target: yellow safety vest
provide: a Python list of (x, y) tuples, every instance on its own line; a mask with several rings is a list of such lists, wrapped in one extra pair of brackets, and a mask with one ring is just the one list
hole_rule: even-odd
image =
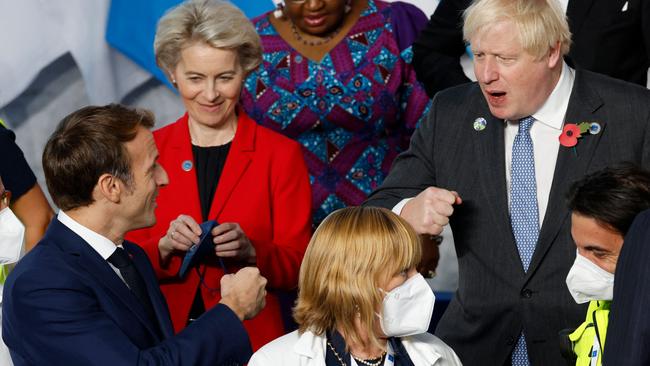
[(9, 271), (6, 265), (0, 265), (0, 286), (4, 284), (9, 273)]
[[(606, 335), (608, 324), (611, 301), (591, 301), (586, 316), (585, 320), (569, 337), (573, 344), (573, 349), (577, 357), (576, 366), (590, 366), (593, 358), (596, 358), (596, 366), (602, 366), (602, 351), (605, 346)], [(599, 345), (599, 350), (594, 348), (594, 344), (597, 338)]]

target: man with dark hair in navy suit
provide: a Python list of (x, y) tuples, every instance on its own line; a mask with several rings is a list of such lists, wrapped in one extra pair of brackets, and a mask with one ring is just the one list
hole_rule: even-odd
[(115, 105), (82, 108), (63, 119), (49, 140), (44, 150), (43, 165), (49, 191), (56, 205), (61, 209), (38, 246), (23, 259), (6, 280), (3, 302), (2, 333), (15, 365), (236, 365), (247, 363), (252, 351), (242, 320), (255, 316), (263, 307), (266, 281), (256, 268), (245, 268), (234, 274), (224, 276), (221, 281), (221, 304), (213, 308), (186, 329), (174, 336), (167, 306), (158, 286), (154, 271), (143, 250), (123, 238), (126, 232), (155, 224), (156, 192), (168, 182), (166, 171), (156, 162), (158, 153), (150, 128), (154, 125), (151, 113)]

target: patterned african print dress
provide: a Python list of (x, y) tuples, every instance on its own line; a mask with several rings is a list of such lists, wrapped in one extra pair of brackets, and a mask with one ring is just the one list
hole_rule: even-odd
[(415, 73), (411, 65), (412, 51), (410, 46), (427, 19), (420, 10), (406, 3), (387, 3), (377, 0), (368, 0), (368, 6), (346, 36), (319, 63), (304, 57), (283, 40), (268, 19), (268, 13), (252, 20), (261, 37), (264, 50), (263, 64), (246, 79), (241, 101), (246, 112), (256, 121), (301, 143), (310, 175), (315, 226), (336, 209), (362, 203), (369, 193), (383, 181), (396, 155), (408, 147), (410, 137), (418, 122), (426, 117), (430, 102), (423, 88), (416, 80)]

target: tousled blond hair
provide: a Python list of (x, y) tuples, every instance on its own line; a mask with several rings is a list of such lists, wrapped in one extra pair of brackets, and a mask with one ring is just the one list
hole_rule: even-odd
[(298, 301), (293, 313), (301, 333), (309, 330), (319, 335), (337, 329), (344, 335), (347, 343), (364, 344), (354, 325), (355, 317), (359, 317), (361, 325), (369, 336), (369, 342), (379, 346), (379, 341), (373, 333), (378, 321), (376, 314), (381, 308), (383, 296), (379, 289), (380, 285), (393, 276), (418, 264), (422, 255), (419, 237), (407, 222), (389, 210), (375, 207), (350, 207), (335, 211), (324, 220), (313, 235), (308, 247), (300, 269)]
[(518, 31), (519, 40), (524, 50), (538, 59), (548, 54), (550, 49), (559, 43), (562, 57), (568, 53), (571, 43), (571, 35), (566, 16), (557, 0), (474, 0), (463, 14), (464, 21), (463, 34), (465, 41), (469, 43), (472, 38), (488, 28), (502, 21), (512, 21)]
[(234, 50), (237, 54), (239, 63), (245, 74), (251, 73), (262, 61), (262, 48), (260, 39), (254, 27), (248, 18), (235, 6), (227, 2), (215, 0), (191, 0), (182, 3), (168, 11), (159, 21), (154, 42), (154, 51), (157, 63), (165, 72), (168, 79), (180, 60), (182, 50), (197, 43), (204, 43), (218, 49)]

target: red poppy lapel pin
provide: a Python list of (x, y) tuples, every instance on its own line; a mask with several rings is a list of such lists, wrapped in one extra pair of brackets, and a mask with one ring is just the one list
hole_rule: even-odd
[(598, 134), (601, 130), (600, 124), (596, 122), (582, 122), (577, 124), (569, 123), (565, 123), (562, 133), (559, 137), (559, 141), (562, 146), (569, 147), (573, 147), (576, 153), (575, 147), (578, 143), (578, 139), (582, 137), (582, 135), (588, 133), (592, 135)]

